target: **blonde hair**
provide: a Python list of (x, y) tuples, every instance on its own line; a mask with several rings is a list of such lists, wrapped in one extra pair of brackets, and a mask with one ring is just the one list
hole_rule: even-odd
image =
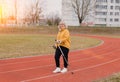
[(65, 26), (65, 28), (69, 28), (68, 27), (65, 23), (64, 21), (61, 21), (58, 26), (58, 29), (60, 24), (61, 24)]

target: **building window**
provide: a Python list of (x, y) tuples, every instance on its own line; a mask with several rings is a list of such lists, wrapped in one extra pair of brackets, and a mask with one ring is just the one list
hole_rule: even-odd
[(114, 19), (115, 22), (119, 22), (119, 19), (117, 18)]
[(110, 9), (113, 9), (113, 6), (110, 6)]
[(113, 15), (113, 12), (110, 12), (110, 15)]
[(111, 17), (110, 22), (113, 22), (113, 19)]
[(115, 0), (111, 0), (111, 3), (115, 2), (113, 1)]
[(107, 9), (107, 5), (96, 5), (96, 9)]
[(107, 2), (107, 0), (98, 0), (95, 2), (101, 2), (99, 3), (103, 2)]
[(120, 3), (120, 0), (115, 0), (116, 3)]
[(107, 12), (96, 12), (96, 15), (107, 15)]
[(98, 20), (101, 22), (106, 22), (106, 18), (99, 18)]
[(120, 10), (120, 6), (115, 6), (115, 10)]
[(115, 12), (115, 16), (119, 16), (119, 12)]

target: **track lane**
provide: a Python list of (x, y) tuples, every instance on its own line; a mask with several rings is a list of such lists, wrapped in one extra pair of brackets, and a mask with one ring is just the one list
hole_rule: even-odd
[[(10, 60), (8, 59), (8, 60), (0, 60), (0, 65), (1, 65), (0, 67), (3, 67), (2, 69), (4, 69), (4, 67), (7, 68), (10, 70), (5, 70), (3, 71), (3, 70), (1, 70), (1, 68), (0, 69), (1, 70), (1, 73), (0, 73), (0, 81), (2, 81), (2, 82), (8, 82), (9, 79), (9, 82), (19, 82), (19, 81), (33, 81), (29, 79), (34, 79), (33, 82), (61, 82), (61, 81), (68, 82), (71, 81), (71, 79), (75, 82), (75, 79), (74, 78), (72, 78), (73, 76), (71, 77), (71, 74), (69, 74), (69, 72), (65, 74), (62, 74), (60, 73), (60, 74), (52, 74), (52, 71), (54, 69), (54, 63), (52, 58), (53, 56), (51, 56), (49, 55), (49, 56), (40, 56), (40, 57), (38, 56), (38, 57), (29, 57), (29, 58), (17, 58), (17, 59), (11, 59)], [(120, 42), (120, 40), (119, 39), (116, 39), (115, 38), (113, 39), (113, 38), (100, 37), (99, 36), (97, 37), (97, 36), (87, 36), (87, 37), (92, 37), (92, 38), (102, 39), (104, 41), (104, 44), (101, 45), (97, 47), (94, 48), (91, 48), (91, 49), (85, 49), (85, 50), (77, 50), (77, 51), (74, 51), (70, 53), (70, 71), (73, 70), (75, 73), (74, 75), (77, 75), (77, 73), (80, 74), (78, 76), (75, 76), (77, 78), (77, 81), (76, 82), (78, 82), (78, 81), (82, 81), (83, 80), (82, 78), (79, 79), (79, 78), (77, 78), (78, 76), (82, 76), (82, 72), (85, 71), (85, 72), (88, 71), (88, 73), (90, 72), (90, 74), (87, 75), (90, 75), (91, 74), (91, 70), (90, 69), (98, 69), (99, 67), (102, 67), (102, 63), (111, 64), (111, 65), (114, 64), (115, 67), (117, 66), (114, 63), (116, 63), (116, 61), (119, 62), (119, 60), (117, 61), (117, 59), (119, 59), (120, 58), (120, 56), (119, 56), (120, 51), (119, 42)], [(86, 78), (89, 78), (89, 80), (86, 79), (86, 82), (92, 81), (90, 81), (95, 79), (98, 78), (97, 76), (96, 78), (93, 79), (93, 78), (90, 79), (89, 77), (91, 77), (90, 76)], [(114, 69), (111, 71), (110, 69), (109, 74), (112, 74), (113, 72), (115, 72), (115, 70)], [(53, 79), (46, 76), (52, 75), (55, 78), (52, 80)], [(13, 66), (15, 65), (15, 68), (10, 68), (10, 69), (8, 67), (10, 67), (10, 65), (13, 65)], [(35, 79), (35, 78), (42, 78), (42, 77), (46, 77), (45, 79)], [(85, 70), (80, 71), (79, 69), (85, 69), (85, 68), (89, 68)], [(33, 66), (38, 66), (38, 67), (32, 69), (31, 67), (33, 67)], [(103, 64), (104, 66), (103, 67), (107, 68), (107, 65)], [(63, 76), (67, 77), (70, 76), (70, 78), (67, 78), (67, 80)], [(12, 71), (12, 70), (15, 70), (16, 69), (17, 70), (17, 69), (21, 71)], [(48, 58), (48, 60), (46, 61), (46, 60), (44, 60), (44, 58)], [(38, 65), (43, 65), (43, 67), (39, 67)], [(41, 63), (46, 62), (46, 63), (44, 63), (45, 65), (41, 64)], [(21, 68), (24, 68), (24, 70), (20, 70)], [(113, 63), (113, 62), (110, 62), (110, 61), (113, 61), (114, 60), (115, 62)], [(59, 79), (55, 79), (59, 77), (61, 77)], [(7, 72), (7, 71), (10, 71), (11, 70), (12, 72)], [(36, 63), (41, 61), (41, 63)], [(106, 62), (110, 62), (110, 63), (106, 63)], [(120, 71), (118, 69), (116, 71)], [(100, 72), (102, 76), (102, 72)], [(101, 56), (104, 56), (101, 58)], [(72, 60), (75, 60), (75, 61), (72, 61)], [(97, 64), (99, 67), (97, 67)], [(93, 77), (96, 77), (93, 75)], [(13, 78), (13, 77), (16, 77), (16, 78)], [(85, 79), (84, 79), (84, 82), (85, 82)], [(115, 53), (117, 53), (116, 55)], [(49, 60), (49, 62), (47, 62)], [(31, 63), (30, 65), (29, 63)], [(22, 66), (21, 64), (23, 64)], [(26, 64), (25, 66), (24, 64)], [(76, 72), (75, 70), (77, 70)], [(88, 70), (90, 70), (89, 72)], [(2, 77), (3, 79), (1, 79)], [(94, 67), (94, 68), (91, 67)]]

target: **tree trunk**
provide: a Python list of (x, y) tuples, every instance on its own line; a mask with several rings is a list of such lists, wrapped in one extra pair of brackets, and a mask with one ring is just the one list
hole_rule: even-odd
[(82, 19), (78, 14), (79, 25), (80, 24), (81, 24), (83, 20)]

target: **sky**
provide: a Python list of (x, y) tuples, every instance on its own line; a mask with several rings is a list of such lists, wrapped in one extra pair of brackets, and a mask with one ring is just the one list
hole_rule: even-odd
[[(45, 14), (48, 14), (53, 12), (56, 13), (61, 14), (61, 8), (62, 0), (38, 0), (42, 3), (43, 9)], [(2, 7), (3, 15), (3, 16), (14, 15), (14, 1), (16, 0), (0, 0), (0, 7)], [(18, 10), (19, 17), (23, 15), (25, 14), (22, 12), (26, 11), (24, 10), (27, 9), (29, 5), (33, 4), (35, 1), (36, 0), (17, 0), (18, 8), (17, 6)]]
[(60, 12), (61, 10), (61, 8), (62, 0), (46, 0), (47, 6), (47, 11), (50, 12), (57, 12), (55, 11)]

